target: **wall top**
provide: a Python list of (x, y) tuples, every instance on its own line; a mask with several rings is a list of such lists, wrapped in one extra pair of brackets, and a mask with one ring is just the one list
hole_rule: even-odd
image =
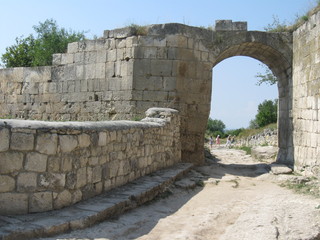
[(247, 22), (242, 21), (236, 22), (231, 21), (233, 20), (216, 20), (215, 25), (215, 30), (218, 31), (247, 31)]

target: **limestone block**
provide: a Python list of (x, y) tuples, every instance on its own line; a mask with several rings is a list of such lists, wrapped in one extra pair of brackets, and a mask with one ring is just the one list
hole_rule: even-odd
[(117, 49), (114, 49), (107, 51), (107, 62), (115, 62), (117, 59)]
[(43, 173), (45, 174), (40, 174), (39, 179), (39, 186), (44, 187), (48, 189), (52, 189), (52, 190), (56, 191), (65, 187), (66, 183), (66, 174), (60, 173)]
[(74, 43), (69, 43), (67, 48), (67, 52), (70, 53), (74, 53), (78, 52), (79, 43), (77, 42), (72, 42)]
[(54, 200), (54, 209), (59, 209), (69, 205), (72, 203), (72, 194), (67, 190), (65, 190), (63, 191), (57, 195), (57, 196)]
[(107, 133), (105, 132), (99, 132), (98, 146), (106, 146), (107, 142)]
[(34, 146), (34, 135), (32, 134), (23, 133), (15, 132), (16, 133), (12, 133), (11, 138), (10, 148), (13, 150), (33, 150)]
[(27, 192), (36, 190), (37, 186), (37, 174), (35, 173), (21, 173), (18, 175), (17, 182), (17, 191), (22, 192)]
[(15, 179), (9, 176), (0, 176), (0, 193), (12, 191), (15, 189)]
[(4, 153), (0, 153), (0, 174), (6, 174), (21, 170), (23, 166), (23, 154), (18, 152), (2, 152)]
[(57, 54), (53, 54), (52, 57), (52, 65), (61, 65), (61, 58), (62, 54), (58, 53)]
[(10, 137), (9, 129), (5, 128), (1, 129), (0, 130), (0, 152), (5, 151), (7, 151), (9, 149), (9, 145)]
[(48, 211), (53, 209), (53, 197), (52, 192), (38, 192), (31, 195), (29, 205), (29, 211), (30, 213), (35, 212), (41, 212)]
[(82, 194), (81, 190), (77, 190), (73, 192), (72, 195), (72, 204), (76, 203), (82, 200)]
[(90, 137), (90, 135), (86, 134), (82, 134), (78, 136), (79, 147), (81, 148), (85, 148), (90, 146), (91, 142)]
[(88, 65), (84, 65), (85, 77), (85, 79), (94, 79), (96, 76), (96, 65), (94, 64), (86, 64)]
[(62, 152), (70, 152), (74, 150), (78, 145), (78, 141), (77, 136), (65, 135), (60, 135), (59, 138), (59, 142), (60, 148)]
[(9, 214), (24, 214), (28, 213), (28, 196), (27, 194), (19, 193), (0, 193), (0, 214), (6, 215)]
[(78, 169), (77, 174), (77, 179), (76, 188), (80, 188), (86, 185), (87, 181), (87, 171), (86, 167), (85, 167)]
[(58, 141), (58, 137), (57, 134), (43, 133), (44, 134), (40, 134), (37, 136), (36, 145), (36, 150), (41, 153), (51, 155), (56, 154), (57, 150)]
[(173, 65), (171, 60), (151, 60), (151, 72), (152, 76), (171, 76), (172, 68), (173, 70)]
[(105, 79), (106, 75), (106, 67), (105, 63), (96, 63), (96, 70), (95, 68), (96, 74), (96, 78), (101, 79)]
[(70, 53), (65, 54), (67, 53), (61, 55), (61, 64), (67, 65), (65, 64), (70, 64), (74, 63), (74, 54)]
[(43, 172), (46, 171), (47, 165), (47, 155), (38, 153), (36, 152), (31, 152), (26, 155), (26, 161), (25, 166), (24, 168), (29, 171), (39, 172)]

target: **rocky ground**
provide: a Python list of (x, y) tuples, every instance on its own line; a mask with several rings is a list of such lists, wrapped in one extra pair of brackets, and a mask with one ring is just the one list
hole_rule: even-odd
[[(259, 240), (286, 239), (320, 239), (320, 199), (309, 195), (297, 194), (286, 188), (278, 185), (288, 179), (292, 182), (301, 181), (301, 177), (292, 175), (274, 174), (270, 171), (270, 166), (268, 162), (258, 162), (242, 151), (220, 147), (210, 150), (215, 158), (208, 159), (205, 166), (197, 167), (182, 179), (178, 181), (157, 199), (143, 206), (128, 212), (118, 217), (101, 223), (90, 228), (76, 231), (47, 239), (80, 239), (119, 240), (123, 239), (156, 240), (207, 240), (222, 239), (226, 240), (239, 239)], [(273, 166), (274, 171), (279, 170), (278, 166)]]

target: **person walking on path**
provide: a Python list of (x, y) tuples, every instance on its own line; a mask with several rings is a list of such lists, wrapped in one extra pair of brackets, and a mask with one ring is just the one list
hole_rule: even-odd
[(220, 145), (220, 135), (217, 135), (216, 139), (216, 143), (219, 147)]
[(211, 150), (213, 146), (213, 137), (211, 135), (209, 139), (210, 146)]
[(230, 148), (231, 146), (231, 138), (230, 134), (227, 138), (226, 147)]

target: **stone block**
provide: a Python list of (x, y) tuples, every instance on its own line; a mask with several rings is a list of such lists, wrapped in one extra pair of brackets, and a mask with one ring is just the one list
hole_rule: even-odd
[(151, 60), (151, 75), (154, 76), (171, 76), (172, 71), (173, 67), (173, 64), (171, 60)]
[(35, 173), (21, 173), (18, 175), (17, 182), (17, 191), (22, 192), (27, 192), (36, 190), (37, 186), (37, 174)]
[(94, 183), (101, 182), (102, 178), (102, 170), (101, 166), (95, 166), (92, 170), (92, 183)]
[(27, 194), (19, 193), (0, 193), (0, 214), (2, 215), (15, 214), (24, 214), (28, 213), (28, 196)]
[(64, 188), (66, 184), (66, 174), (60, 173), (44, 173), (39, 176), (39, 186), (56, 191), (57, 191)]
[(65, 190), (63, 191), (57, 195), (57, 196), (54, 200), (54, 209), (59, 209), (69, 205), (72, 203), (72, 194), (67, 190)]
[(33, 150), (34, 146), (34, 135), (32, 134), (23, 133), (15, 132), (17, 133), (12, 133), (11, 138), (10, 148), (13, 150)]
[(1, 176), (0, 174), (0, 193), (12, 191), (15, 189), (15, 179), (9, 176)]
[(106, 146), (107, 142), (107, 133), (105, 132), (99, 132), (99, 136), (98, 145), (101, 146)]
[(35, 152), (30, 152), (32, 153), (28, 153), (26, 156), (25, 170), (37, 172), (42, 172), (46, 171), (47, 167), (47, 160), (48, 156), (44, 154), (42, 154)]
[(59, 143), (61, 152), (70, 152), (74, 150), (78, 145), (78, 141), (77, 136), (64, 135), (60, 135), (59, 138)]
[(39, 212), (49, 211), (53, 209), (53, 196), (52, 192), (38, 192), (31, 195), (29, 205), (29, 211), (30, 213)]
[(21, 170), (23, 167), (23, 154), (18, 152), (2, 152), (4, 153), (0, 153), (0, 174), (6, 174), (15, 172)]
[(78, 136), (79, 147), (81, 148), (85, 148), (90, 146), (91, 142), (90, 137), (90, 135), (86, 134), (82, 134)]
[(51, 155), (56, 154), (57, 150), (58, 140), (58, 138), (57, 134), (43, 133), (45, 134), (40, 134), (37, 136), (36, 145), (36, 149), (38, 152)]
[(87, 181), (87, 171), (86, 167), (85, 167), (78, 169), (77, 174), (77, 179), (76, 188), (80, 188), (86, 185)]
[(5, 128), (1, 129), (0, 130), (0, 152), (5, 151), (7, 151), (9, 148), (10, 136), (9, 129)]

